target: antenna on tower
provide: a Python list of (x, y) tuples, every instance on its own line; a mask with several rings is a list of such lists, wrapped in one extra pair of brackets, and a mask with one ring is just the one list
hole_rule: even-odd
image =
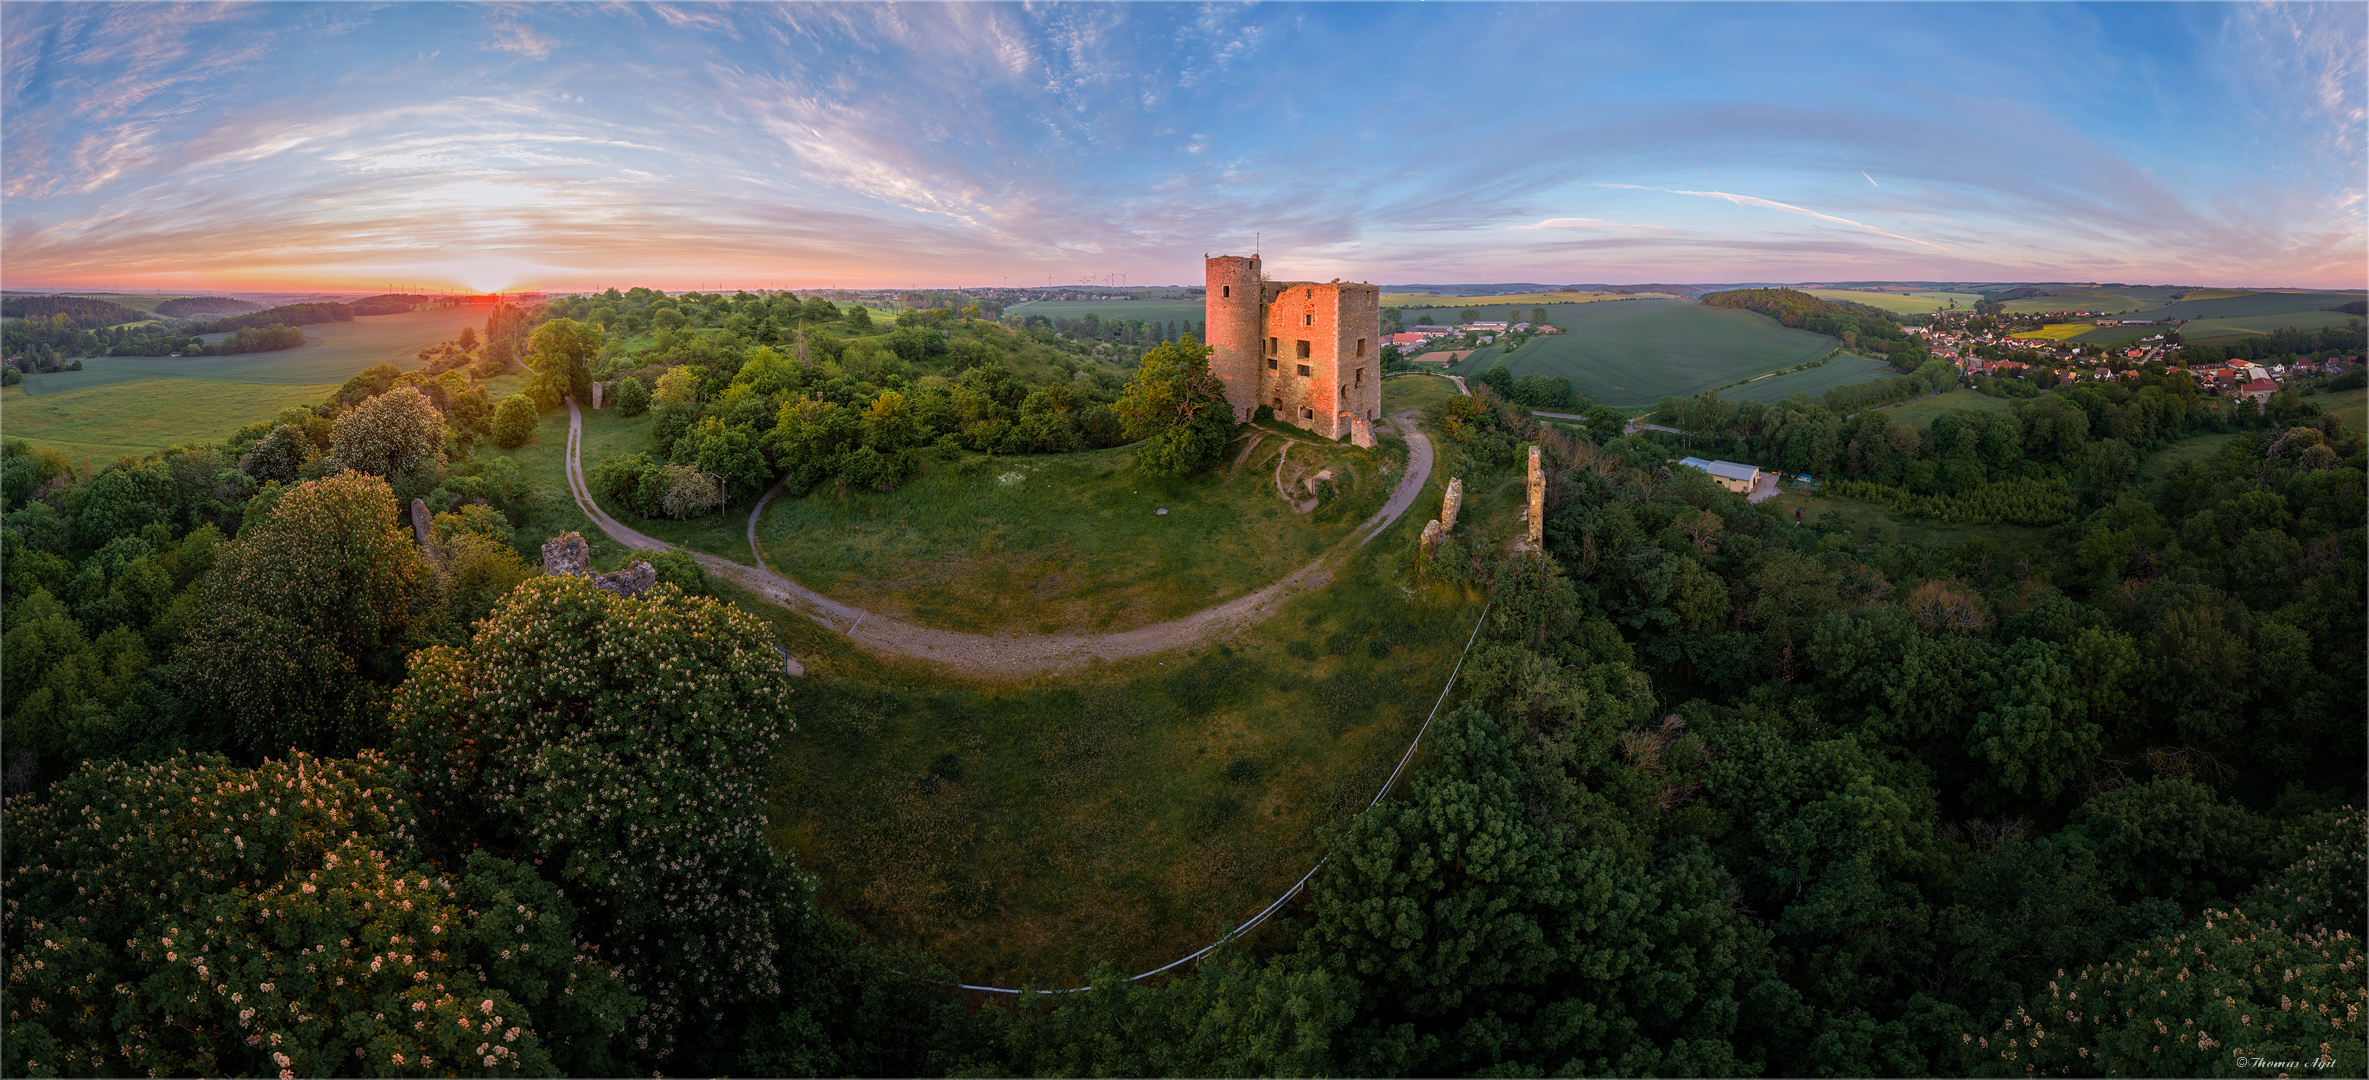
[(1260, 256), (1263, 237), (1260, 233), (1254, 231), (1254, 257)]

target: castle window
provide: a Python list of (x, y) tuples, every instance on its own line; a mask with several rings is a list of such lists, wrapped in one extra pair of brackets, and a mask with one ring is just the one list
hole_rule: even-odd
[(1282, 404), (1280, 396), (1273, 398), (1272, 409), (1279, 412)]
[(1306, 292), (1306, 299), (1313, 299), (1313, 289), (1308, 289)]
[(1310, 377), (1312, 373), (1310, 365), (1306, 364), (1299, 364), (1297, 367), (1297, 374), (1301, 377)]
[(1276, 370), (1278, 366), (1278, 361), (1273, 357), (1271, 355), (1268, 359), (1268, 370)]
[(1361, 358), (1365, 356), (1367, 344), (1366, 339), (1358, 338), (1356, 344), (1356, 356)]
[(1223, 285), (1221, 288), (1221, 298), (1230, 298), (1231, 293), (1231, 289), (1230, 285)]
[(1296, 343), (1296, 357), (1302, 359), (1307, 359), (1311, 357), (1311, 343), (1307, 340), (1298, 340)]
[(1279, 339), (1275, 337), (1270, 337), (1268, 341), (1268, 351), (1270, 355), (1274, 355), (1278, 351), (1279, 345)]
[(1349, 387), (1340, 387), (1338, 396), (1341, 401), (1345, 402), (1349, 394)]
[(1312, 312), (1303, 316), (1304, 321), (1303, 325), (1312, 326), (1314, 321)]
[(1313, 419), (1314, 414), (1312, 409), (1303, 406), (1300, 410), (1301, 417), (1304, 419)]
[(1355, 369), (1354, 376), (1354, 385), (1362, 388), (1363, 378), (1363, 370), (1361, 366), (1360, 368)]

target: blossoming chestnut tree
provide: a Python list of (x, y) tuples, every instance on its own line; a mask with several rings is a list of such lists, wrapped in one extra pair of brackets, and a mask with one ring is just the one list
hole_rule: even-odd
[(464, 647), (440, 646), (419, 651), (393, 705), (395, 752), (417, 775), (436, 832), (537, 864), (588, 914), (586, 932), (649, 1007), (633, 1021), (636, 1044), (651, 1062), (734, 1029), (744, 1009), (781, 994), (780, 954), (815, 919), (811, 879), (767, 841), (763, 778), (777, 740), (792, 728), (787, 678), (760, 621), (737, 608), (662, 584), (640, 597), (618, 597), (574, 576), (525, 581), (507, 596)]
[(635, 1004), (610, 966), (574, 943), (576, 911), (531, 871), (478, 852), (450, 873), (426, 864), (417, 844), (421, 824), (404, 774), (377, 756), (328, 761), (300, 754), (244, 770), (216, 757), (179, 756), (154, 766), (112, 763), (87, 767), (58, 782), (46, 801), (10, 800), (7, 811), (5, 1050), (0, 1069), (12, 1075), (550, 1075), (556, 1070), (615, 1075), (614, 1047)]

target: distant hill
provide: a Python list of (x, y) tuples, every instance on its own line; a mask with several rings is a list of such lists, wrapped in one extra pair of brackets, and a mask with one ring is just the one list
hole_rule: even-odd
[(168, 317), (181, 318), (209, 315), (234, 315), (262, 310), (262, 306), (248, 301), (218, 296), (177, 298), (163, 301), (155, 305), (156, 314)]
[(284, 305), (252, 313), (220, 319), (190, 328), (192, 332), (201, 334), (228, 333), (243, 329), (260, 328), (276, 325), (294, 327), (324, 323), (350, 321), (355, 315), (348, 305), (339, 303), (301, 303)]
[(345, 305), (356, 316), (368, 316), (405, 313), (437, 302), (445, 298), (420, 294), (397, 294), (376, 295), (349, 302)]
[(110, 301), (77, 296), (58, 295), (10, 296), (0, 299), (0, 318), (48, 318), (57, 314), (65, 314), (76, 327), (89, 328), (144, 321), (150, 317), (145, 313)]

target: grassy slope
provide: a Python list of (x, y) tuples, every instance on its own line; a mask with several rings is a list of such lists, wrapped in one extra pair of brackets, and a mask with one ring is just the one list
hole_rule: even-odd
[(1328, 587), (1294, 601), (1276, 618), (1219, 644), (1107, 668), (1060, 686), (974, 687), (855, 655), (829, 656), (798, 694), (799, 731), (785, 741), (775, 776), (772, 835), (821, 876), (824, 902), (881, 937), (926, 948), (970, 982), (1075, 986), (1097, 960), (1145, 971), (1214, 941), (1286, 889), (1315, 859), (1318, 829), (1352, 813), (1373, 795), (1436, 697), (1471, 627), (1477, 603), (1442, 586), (1401, 588), (1412, 514)]
[(1801, 510), (1805, 527), (1827, 513), (1835, 513), (1842, 527), (1851, 531), (1855, 543), (1864, 542), (1871, 529), (1881, 529), (1885, 539), (1938, 551), (1953, 548), (1971, 539), (1986, 538), (2000, 544), (2010, 558), (2020, 553), (2036, 552), (2045, 541), (2049, 530), (2009, 524), (1955, 525), (1893, 513), (1885, 506), (1849, 499), (1789, 491), (1771, 500), (1781, 511)]
[(1422, 374), (1400, 374), (1385, 378), (1382, 385), (1384, 414), (1392, 414), (1404, 410), (1421, 410), (1459, 394), (1455, 384), (1444, 377)]
[(1869, 292), (1841, 289), (1811, 289), (1805, 291), (1820, 298), (1861, 304), (1897, 314), (1921, 314), (1947, 310), (1953, 300), (1961, 310), (1971, 309), (1981, 298), (1981, 294), (1940, 291), (1919, 291), (1907, 293), (1887, 292)]
[(304, 327), (309, 342), (296, 350), (200, 358), (104, 357), (86, 359), (84, 371), (33, 374), (5, 397), (6, 434), (61, 448), (79, 460), (98, 462), (176, 444), (224, 438), (246, 424), (269, 418), (287, 406), (318, 404), (355, 372), (384, 361), (404, 370), (417, 366), (416, 350), (451, 338), (474, 321), (474, 309), (451, 308)]
[(1005, 309), (1006, 316), (1042, 315), (1046, 317), (1080, 319), (1091, 312), (1106, 320), (1117, 319), (1174, 320), (1198, 322), (1206, 318), (1204, 304), (1199, 300), (1109, 301), (1076, 300), (1072, 301), (1040, 301), (1021, 304)]
[[(1550, 308), (1550, 320), (1568, 332), (1536, 339), (1505, 361), (1516, 377), (1538, 371), (1569, 377), (1577, 391), (1600, 403), (1621, 407), (1648, 405), (1665, 395), (1691, 395), (1757, 373), (1780, 370), (1813, 360), (1836, 346), (1834, 338), (1784, 327), (1763, 315), (1680, 300), (1644, 300)], [(1459, 374), (1475, 374), (1495, 359), (1476, 355), (1455, 368)]]
[[(813, 622), (718, 587), (774, 626), (780, 643), (808, 665), (795, 699), (799, 729), (783, 742), (773, 777), (772, 836), (821, 877), (824, 902), (884, 939), (925, 947), (969, 981), (1073, 985), (1098, 960), (1140, 971), (1201, 947), (1266, 904), (1310, 865), (1319, 828), (1361, 807), (1386, 776), (1453, 666), (1477, 611), (1477, 597), (1408, 581), (1408, 556), (1424, 516), (1436, 513), (1441, 480), (1434, 478), (1423, 503), (1356, 557), (1336, 582), (1290, 602), (1275, 620), (1189, 652), (1098, 668), (1085, 677), (1020, 686), (973, 685), (931, 669), (879, 661)], [(546, 491), (546, 505), (521, 533), (530, 544), (563, 529), (584, 530), (604, 570), (626, 554), (595, 533), (567, 500), (560, 470), (567, 420), (558, 412), (543, 417), (537, 442), (509, 453)], [(590, 413), (586, 455), (641, 449), (646, 423)], [(1520, 485), (1517, 477), (1468, 502), (1467, 521), (1510, 536)], [(725, 529), (738, 556), (743, 506)], [(693, 526), (635, 522), (654, 534)], [(1044, 459), (1000, 459), (999, 467)]]
[(1286, 472), (1330, 467), (1348, 490), (1313, 514), (1298, 514), (1274, 489), (1280, 439), (1267, 438), (1240, 469), (1179, 479), (1145, 476), (1134, 465), (1132, 448), (1015, 458), (967, 454), (950, 461), (925, 460), (921, 472), (894, 493), (822, 491), (775, 500), (759, 527), (768, 562), (819, 591), (872, 610), (890, 611), (930, 625), (969, 631), (1073, 632), (1121, 629), (1171, 619), (1268, 585), (1314, 557), (1380, 506), (1403, 466), (1403, 450), (1390, 458), (1338, 444), (1299, 445), (1291, 448)]
[(223, 440), (245, 425), (271, 418), (286, 407), (315, 405), (336, 391), (339, 384), (268, 384), (151, 378), (33, 397), (11, 387), (0, 405), (0, 425), (8, 436), (59, 448), (81, 463), (102, 464), (127, 454), (139, 455), (171, 445)]
[(2197, 319), (2182, 326), (2180, 331), (2184, 339), (2197, 342), (2232, 339), (2263, 334), (2282, 328), (2309, 330), (2345, 326), (2351, 320), (2360, 317), (2341, 312), (2321, 310), (2274, 314)]
[(2344, 420), (2350, 429), (2357, 432), (2369, 429), (2369, 387), (2327, 394), (2313, 395), (2306, 399), (2320, 406), (2324, 411), (2335, 415)]
[(1934, 418), (1947, 411), (1961, 409), (1987, 412), (2004, 411), (2012, 407), (2013, 402), (2007, 399), (1982, 394), (1970, 389), (1954, 388), (1937, 395), (1897, 406), (1884, 410), (1893, 421), (1921, 428), (1928, 427)]
[[(1431, 294), (1386, 294), (1381, 297), (1381, 306), (1404, 308), (1410, 320), (1417, 311), (1435, 312), (1435, 321), (1445, 325), (1452, 322), (1455, 311), (1460, 307), (1481, 307), (1485, 318), (1496, 318), (1503, 314), (1492, 309), (1517, 304), (1526, 308), (1517, 322), (1527, 318), (1527, 307), (1560, 304), (1624, 300), (1641, 297), (1656, 298), (1669, 296), (1663, 293), (1615, 293), (1556, 291), (1549, 292), (1457, 298)], [(1439, 318), (1438, 312), (1446, 312), (1449, 318)]]
[(418, 366), (417, 349), (456, 337), (461, 327), (481, 321), (475, 309), (449, 308), (302, 327), (308, 344), (292, 350), (216, 357), (101, 357), (86, 359), (84, 371), (28, 375), (25, 384), (27, 392), (39, 396), (151, 378), (172, 378), (243, 383), (309, 384), (340, 383), (361, 370), (382, 362), (406, 370)]
[(1851, 354), (1842, 354), (1816, 368), (1768, 377), (1722, 391), (1722, 397), (1735, 400), (1753, 400), (1772, 403), (1781, 401), (1795, 392), (1807, 393), (1814, 400), (1820, 398), (1828, 389), (1891, 376), (1885, 362), (1866, 360)]

